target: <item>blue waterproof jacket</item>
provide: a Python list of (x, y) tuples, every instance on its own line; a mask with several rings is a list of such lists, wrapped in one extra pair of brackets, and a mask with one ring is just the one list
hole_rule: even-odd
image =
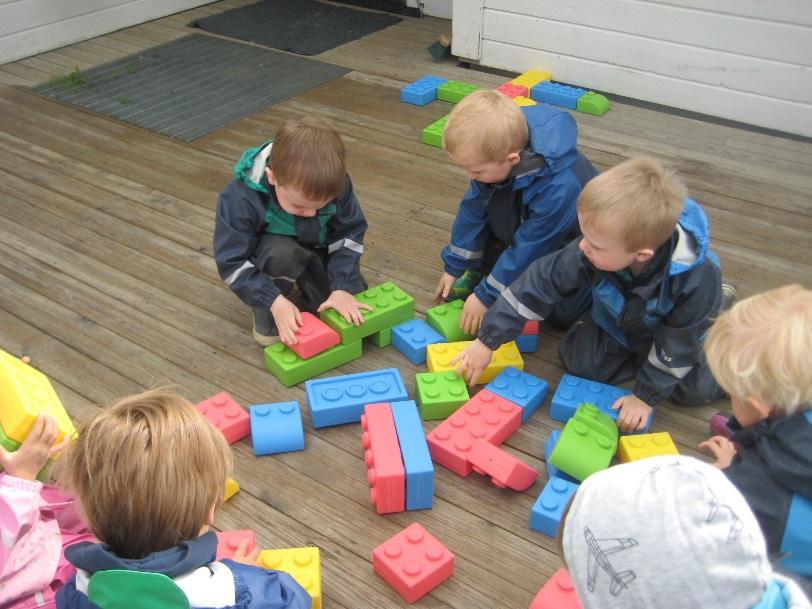
[(529, 147), (521, 153), (521, 160), (505, 183), (492, 185), (473, 180), (463, 198), (453, 225), (450, 243), (441, 251), (445, 271), (458, 278), (465, 270), (477, 270), (482, 263), (486, 243), (493, 235), (508, 246), (500, 255), (489, 275), (473, 291), (485, 305), (490, 306), (505, 287), (513, 282), (535, 259), (563, 247), (578, 231), (576, 202), (584, 184), (598, 173), (593, 166), (577, 149), (577, 127), (574, 119), (567, 111), (544, 104), (521, 108), (529, 124)]

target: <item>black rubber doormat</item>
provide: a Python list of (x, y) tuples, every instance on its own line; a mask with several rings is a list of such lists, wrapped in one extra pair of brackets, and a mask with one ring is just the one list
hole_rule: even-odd
[(345, 68), (272, 50), (200, 34), (194, 34), (82, 72), (76, 72), (33, 87), (36, 92), (188, 142), (237, 120), (329, 81), (348, 72)]
[(264, 0), (257, 3), (196, 20), (193, 25), (209, 32), (303, 55), (315, 55), (364, 36), (399, 22), (400, 18), (384, 13), (379, 13), (322, 3), (315, 0)]

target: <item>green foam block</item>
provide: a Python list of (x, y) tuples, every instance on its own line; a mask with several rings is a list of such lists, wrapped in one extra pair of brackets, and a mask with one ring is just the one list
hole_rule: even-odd
[(476, 334), (467, 334), (460, 327), (460, 321), (462, 314), (464, 304), (464, 300), (456, 300), (426, 309), (426, 320), (429, 325), (445, 337), (448, 342), (456, 342), (473, 339)]
[(343, 345), (355, 342), (384, 330), (389, 329), (400, 323), (414, 318), (414, 298), (409, 295), (391, 282), (386, 282), (358, 294), (354, 297), (360, 302), (372, 306), (372, 311), (361, 311), (365, 322), (358, 327), (348, 322), (332, 308), (321, 313), (321, 319), (340, 334)]
[(306, 360), (301, 358), (284, 344), (279, 343), (266, 347), (264, 351), (266, 368), (287, 387), (297, 384), (360, 357), (362, 353), (362, 344), (360, 339), (353, 343), (337, 345)]

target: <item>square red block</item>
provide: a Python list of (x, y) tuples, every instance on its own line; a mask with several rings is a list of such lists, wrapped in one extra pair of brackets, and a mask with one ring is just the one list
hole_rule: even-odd
[(362, 445), (365, 451), (364, 456), (368, 471), (368, 480), (371, 488), (370, 497), (379, 514), (401, 512), (405, 510), (405, 472), (395, 425), (390, 405), (387, 403), (366, 405), (361, 420), (362, 432)]
[(455, 556), (419, 524), (414, 523), (373, 550), (373, 569), (409, 603), (413, 603), (453, 575)]
[(256, 545), (256, 538), (254, 530), (233, 530), (217, 532), (218, 543), (216, 555), (216, 560), (227, 559), (232, 559), (240, 543), (247, 538), (250, 543), (245, 553), (249, 553), (255, 549)]
[(196, 409), (202, 414), (217, 428), (222, 432), (228, 443), (233, 443), (249, 435), (250, 431), (250, 416), (227, 392), (221, 392), (197, 404)]
[(580, 602), (577, 596), (569, 574), (567, 570), (562, 568), (558, 570), (542, 588), (534, 599), (529, 609), (582, 609)]
[(303, 359), (308, 359), (340, 343), (341, 337), (337, 332), (316, 316), (308, 312), (302, 312), (302, 317), (304, 324), (297, 330), (296, 337), (298, 342), (288, 347)]
[(509, 82), (501, 85), (497, 88), (497, 90), (508, 97), (512, 98), (519, 97), (529, 97), (529, 95), (527, 87), (513, 83)]
[(522, 331), (522, 335), (535, 335), (539, 333), (539, 321), (527, 321)]

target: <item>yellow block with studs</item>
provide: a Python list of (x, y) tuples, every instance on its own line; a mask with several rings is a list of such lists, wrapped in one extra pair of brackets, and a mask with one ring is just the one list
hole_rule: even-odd
[(529, 89), (543, 81), (547, 81), (551, 80), (552, 76), (550, 72), (539, 70), (530, 70), (511, 80), (512, 83), (526, 87)]
[[(493, 354), (492, 360), (488, 367), (483, 370), (476, 384), (485, 384), (489, 382), (509, 366), (522, 370), (525, 364), (514, 340), (500, 346)], [(454, 371), (457, 364), (451, 364), (452, 360), (460, 354), (473, 341), (461, 341), (449, 343), (435, 343), (427, 346), (427, 366), (430, 371), (435, 372)]]
[(537, 105), (536, 101), (526, 97), (518, 96), (513, 98), (514, 102), (519, 106), (528, 106)]
[(256, 563), (263, 568), (285, 572), (292, 576), (308, 593), (312, 599), (312, 609), (322, 609), (321, 577), (320, 566), (320, 549), (314, 546), (310, 547), (267, 550), (260, 552)]
[(624, 463), (648, 458), (657, 456), (678, 455), (678, 451), (669, 433), (665, 432), (660, 432), (656, 433), (628, 435), (619, 437), (617, 454), (620, 462)]
[(236, 480), (231, 478), (227, 478), (224, 495), (224, 501), (227, 501), (235, 495), (240, 489), (240, 487)]

